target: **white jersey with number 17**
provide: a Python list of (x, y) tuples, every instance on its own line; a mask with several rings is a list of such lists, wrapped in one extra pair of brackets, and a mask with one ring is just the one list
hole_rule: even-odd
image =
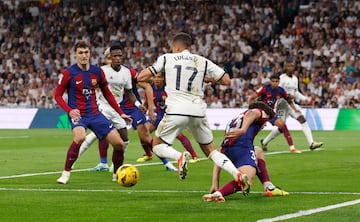
[(156, 62), (149, 68), (152, 73), (158, 73), (165, 72), (165, 79), (166, 83), (165, 90), (167, 92), (168, 96), (165, 102), (167, 106), (166, 113), (199, 117), (204, 117), (206, 112), (206, 104), (203, 100), (203, 84), (205, 75), (219, 81), (225, 73), (224, 70), (209, 60), (199, 55), (190, 53), (187, 49), (179, 53), (169, 53), (159, 56)]

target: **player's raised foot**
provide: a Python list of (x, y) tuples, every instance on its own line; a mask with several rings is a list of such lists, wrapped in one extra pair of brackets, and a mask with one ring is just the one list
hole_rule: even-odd
[(113, 173), (112, 176), (112, 181), (115, 182), (117, 181), (117, 174)]
[(295, 148), (291, 148), (293, 149), (290, 149), (290, 153), (303, 153), (301, 151)]
[(70, 178), (70, 171), (65, 171), (65, 169), (62, 173), (61, 177), (57, 179), (57, 183), (60, 184), (67, 184)]
[(310, 150), (312, 151), (318, 148), (322, 147), (323, 143), (324, 142), (312, 142), (312, 144), (310, 146)]
[(242, 192), (244, 196), (247, 196), (249, 194), (251, 186), (250, 185), (248, 182), (248, 177), (247, 175), (240, 172), (238, 174), (238, 182), (237, 180), (238, 185), (241, 189)]
[(180, 179), (183, 180), (185, 179), (188, 173), (188, 165), (189, 161), (191, 158), (191, 154), (188, 152), (186, 151), (182, 153), (180, 158), (178, 160), (178, 174)]
[(269, 150), (267, 148), (267, 144), (265, 144), (263, 143), (264, 139), (261, 139), (260, 141), (262, 150), (265, 151)]
[(154, 158), (152, 156), (144, 155), (144, 156), (137, 159), (137, 162), (144, 162), (152, 160)]
[(193, 158), (188, 161), (191, 163), (195, 163), (200, 162), (200, 158), (196, 157)]
[(89, 171), (109, 171), (109, 167), (107, 163), (99, 163), (98, 165), (93, 168), (89, 169)]
[(212, 194), (207, 194), (203, 195), (202, 199), (203, 199), (204, 202), (225, 202), (225, 199), (222, 194), (218, 191), (217, 191)]
[(281, 189), (281, 188), (276, 187), (272, 189), (266, 188), (264, 195), (265, 196), (269, 197), (274, 196), (285, 196), (289, 195), (289, 193)]

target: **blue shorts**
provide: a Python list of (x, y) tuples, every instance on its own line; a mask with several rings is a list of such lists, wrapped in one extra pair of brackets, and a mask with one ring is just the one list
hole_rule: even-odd
[(123, 112), (127, 115), (131, 116), (132, 120), (133, 118), (132, 127), (135, 129), (137, 129), (137, 126), (146, 123), (146, 117), (140, 109), (136, 107), (132, 108), (128, 108), (130, 109), (124, 108), (122, 108)]
[(250, 165), (256, 168), (257, 168), (256, 157), (254, 149), (254, 146), (250, 147), (246, 147), (232, 146), (233, 147), (224, 148), (224, 152), (223, 153), (232, 161), (236, 168), (238, 168), (244, 165)]
[(81, 117), (79, 121), (72, 121), (69, 116), (69, 118), (72, 128), (72, 129), (76, 127), (81, 126), (86, 129), (88, 128), (94, 132), (97, 137), (101, 140), (105, 138), (111, 130), (115, 128), (113, 124), (101, 113), (92, 115), (88, 116), (85, 116)]

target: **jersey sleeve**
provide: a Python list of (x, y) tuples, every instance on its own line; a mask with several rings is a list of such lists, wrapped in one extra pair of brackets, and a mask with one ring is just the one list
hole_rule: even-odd
[(64, 70), (59, 80), (58, 85), (56, 88), (54, 96), (55, 100), (60, 107), (66, 112), (69, 113), (72, 109), (72, 108), (68, 106), (68, 105), (62, 97), (64, 93), (67, 89), (70, 81), (70, 74), (68, 70)]
[(165, 66), (166, 57), (165, 59), (166, 54), (159, 56), (153, 65), (149, 67), (150, 72), (154, 75), (158, 73), (162, 72)]

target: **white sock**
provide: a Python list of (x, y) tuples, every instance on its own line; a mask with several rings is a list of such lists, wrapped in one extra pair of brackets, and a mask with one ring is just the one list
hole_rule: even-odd
[(275, 188), (274, 184), (271, 183), (273, 182), (268, 181), (263, 183), (263, 186), (265, 191), (267, 187), (269, 190), (273, 190)]
[(231, 161), (228, 157), (216, 150), (213, 150), (209, 155), (209, 159), (211, 159), (215, 164), (231, 174), (236, 181), (238, 180), (238, 176), (237, 176), (239, 172), (238, 170)]
[(84, 141), (81, 145), (79, 149), (78, 159), (86, 150), (87, 150), (96, 139), (97, 138), (95, 134), (92, 132), (90, 133), (86, 136), (86, 137)]
[(302, 128), (303, 132), (305, 135), (310, 146), (313, 142), (313, 139), (311, 130), (307, 122), (306, 122), (302, 124)]
[(279, 132), (278, 127), (277, 127), (273, 129), (267, 136), (263, 141), (263, 145), (264, 143), (265, 145), (269, 143), (269, 142), (275, 138), (276, 138), (276, 136), (280, 134), (280, 130)]
[(129, 146), (129, 141), (124, 141), (124, 156), (127, 149), (128, 144)]
[(153, 147), (153, 151), (157, 156), (165, 158), (170, 158), (176, 160), (177, 160), (181, 157), (182, 153), (176, 150), (172, 147), (166, 144), (159, 144)]

